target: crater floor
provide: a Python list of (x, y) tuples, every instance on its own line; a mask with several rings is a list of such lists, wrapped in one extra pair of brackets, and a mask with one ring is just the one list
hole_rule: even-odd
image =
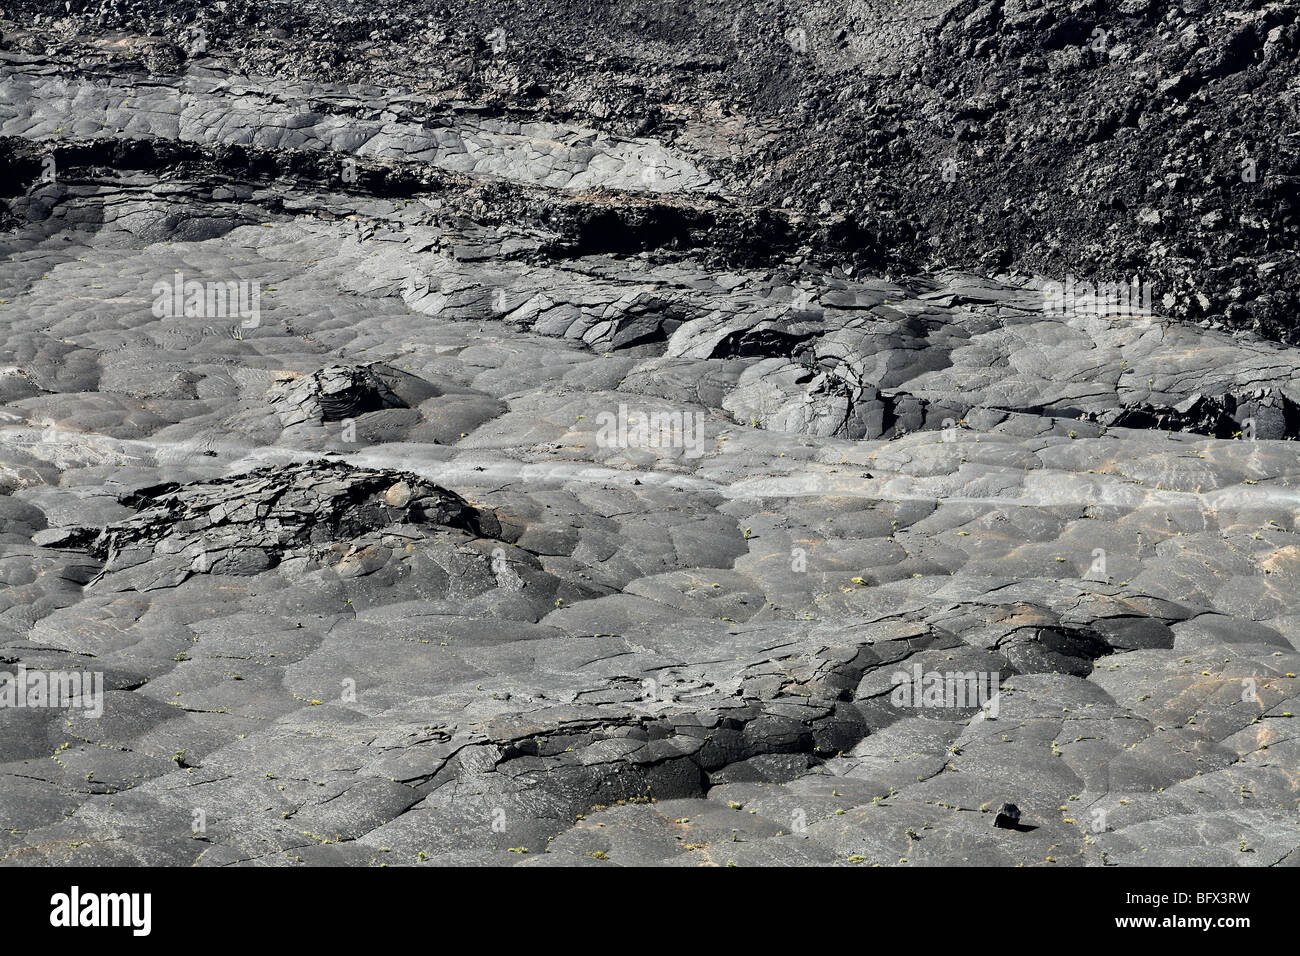
[[(1275, 343), (1146, 315), (1045, 307), (1042, 283), (1026, 276), (880, 275), (796, 255), (737, 259), (737, 236), (761, 241), (768, 212), (746, 205), (687, 147), (352, 84), (276, 83), (194, 62), (165, 78), (134, 66), (11, 50), (0, 55), (0, 128), (10, 164), (28, 171), (0, 246), (0, 671), (92, 671), (104, 675), (103, 715), (74, 708), (0, 707), (0, 861), (7, 864), (284, 865), (1283, 865), (1300, 863), (1300, 485), (1300, 353)], [(900, 694), (934, 674), (987, 677), (990, 695)], [(1017, 827), (993, 825), (1003, 803), (1020, 808)]]

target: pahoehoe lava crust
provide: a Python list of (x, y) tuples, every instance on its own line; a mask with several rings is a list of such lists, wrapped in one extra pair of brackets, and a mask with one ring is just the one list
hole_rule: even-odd
[[(578, 10), (556, 0), (73, 3), (17, 0), (0, 17), (0, 863), (7, 865), (499, 865), (1282, 866), (1300, 861), (1300, 609), (1300, 354), (1297, 343), (1295, 71), (1300, 25), (1288, 4), (931, 0), (763, 5), (631, 0)], [(47, 706), (8, 706), (6, 674), (98, 674), (103, 691)]]

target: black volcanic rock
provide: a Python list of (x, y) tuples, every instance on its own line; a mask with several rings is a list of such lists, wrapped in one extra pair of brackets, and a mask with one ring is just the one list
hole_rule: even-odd
[(282, 423), (287, 426), (303, 421), (332, 422), (355, 418), (361, 414), (386, 408), (406, 408), (411, 407), (392, 391), (381, 373), (395, 374), (395, 370), (373, 367), (331, 366), (284, 384), (270, 400), (273, 405), (281, 405), (284, 409), (279, 412)]
[(1019, 825), (1021, 817), (1021, 812), (1015, 804), (1009, 803), (1003, 803), (997, 811), (994, 820), (994, 826), (1003, 829), (1016, 829)]
[(108, 526), (89, 542), (76, 530), (57, 545), (82, 545), (93, 555), (106, 561), (106, 571), (129, 566), (156, 555), (191, 557), (190, 569), (200, 573), (254, 574), (275, 566), (289, 553), (345, 541), (398, 524), (433, 525), (481, 535), (481, 515), (457, 495), (408, 473), (362, 470), (335, 461), (257, 469), (242, 475), (183, 485), (173, 483), (143, 488), (122, 497), (121, 503), (138, 511), (135, 516)]

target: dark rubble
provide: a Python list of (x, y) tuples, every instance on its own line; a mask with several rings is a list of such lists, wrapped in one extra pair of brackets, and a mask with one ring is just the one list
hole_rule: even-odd
[[(941, 236), (949, 261), (905, 259), (907, 242), (839, 233), (798, 205), (816, 193), (726, 159), (735, 143), (777, 150), (787, 72), (762, 97), (750, 87), (762, 56), (733, 69), (685, 50), (650, 75), (607, 50), (586, 66), (521, 20), (494, 51), (490, 25), (433, 27), (425, 58), (410, 48), (415, 6), (382, 6), (366, 35), (316, 36), (327, 8), (303, 4), (300, 23), (233, 30), (243, 4), (215, 17), (141, 4), (75, 8), (22, 2), (0, 27), (0, 150), (12, 175), (0, 243), (0, 668), (103, 673), (103, 716), (72, 709), (0, 708), (0, 861), (8, 865), (781, 865), (1284, 866), (1300, 862), (1300, 652), (1300, 356), (1269, 323), (1187, 314), (1180, 304), (1118, 315), (1085, 303), (1045, 309), (1046, 260), (987, 261), (983, 243)], [(911, 4), (897, 35), (978, 66), (991, 51), (1028, 72), (1025, 30), (1061, 4)], [(1206, 44), (1165, 93), (1185, 100), (1295, 54), (1293, 15), (1270, 5), (1235, 19), (1246, 32)], [(1094, 4), (1079, 4), (1050, 31), (1054, 53), (1112, 72), (1083, 45)], [(807, 7), (813, 59), (832, 63), (826, 39), (868, 57), (862, 30), (827, 31), (825, 10)], [(732, 81), (754, 98), (752, 124), (704, 101)], [(804, 117), (807, 158), (856, 133)], [(952, 675), (983, 675), (990, 694), (948, 699)], [(1266, 271), (1249, 296), (1284, 296), (1289, 264)], [(1124, 3), (1123, 30), (1160, 21), (1151, 4)], [(800, 76), (798, 90), (830, 80), (824, 64)], [(186, 281), (200, 282), (200, 304), (188, 315)], [(826, 196), (851, 181), (823, 175)]]

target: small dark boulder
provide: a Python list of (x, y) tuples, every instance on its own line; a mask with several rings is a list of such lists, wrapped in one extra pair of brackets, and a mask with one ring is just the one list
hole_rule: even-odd
[(1017, 829), (1020, 823), (1021, 813), (1019, 809), (1015, 804), (1009, 803), (1003, 803), (995, 815), (994, 824), (995, 827), (1003, 829)]

